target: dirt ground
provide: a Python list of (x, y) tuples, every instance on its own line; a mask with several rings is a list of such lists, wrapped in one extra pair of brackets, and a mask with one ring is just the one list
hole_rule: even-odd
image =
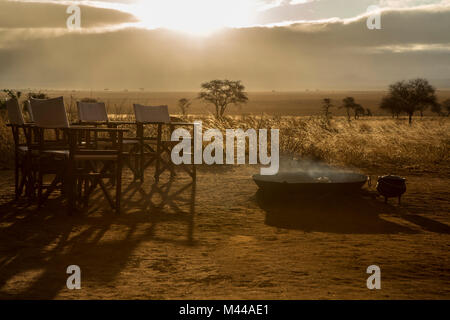
[[(195, 189), (186, 175), (180, 175), (165, 187), (153, 187), (150, 172), (144, 184), (133, 183), (128, 173), (124, 190), (124, 213), (118, 217), (113, 214), (99, 192), (92, 201), (90, 211), (68, 218), (60, 199), (51, 199), (40, 212), (25, 201), (13, 202), (13, 176), (11, 171), (0, 171), (0, 299), (299, 299), (450, 299), (450, 179), (432, 172), (407, 174), (408, 190), (400, 207), (394, 199), (387, 204), (367, 190), (360, 195), (335, 199), (331, 198), (275, 200), (262, 196), (250, 177), (258, 168), (244, 167), (200, 168)], [(81, 267), (82, 290), (68, 290), (66, 269), (70, 264)], [(381, 290), (368, 291), (366, 268), (377, 264), (381, 269)], [(177, 200), (158, 209), (161, 196), (175, 193), (182, 188)], [(387, 172), (368, 172), (374, 175)]]

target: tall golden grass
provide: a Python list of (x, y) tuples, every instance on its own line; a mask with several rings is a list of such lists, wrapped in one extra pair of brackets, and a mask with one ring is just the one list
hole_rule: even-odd
[[(408, 123), (406, 118), (394, 119), (387, 117), (368, 117), (357, 120), (348, 121), (345, 117), (336, 117), (328, 121), (321, 116), (313, 116), (309, 117), (254, 115), (232, 116), (219, 119), (209, 116), (188, 115), (182, 119), (187, 121), (202, 120), (204, 130), (211, 128), (222, 129), (261, 129), (280, 129), (280, 154), (323, 161), (329, 164), (362, 168), (372, 168), (377, 167), (394, 170), (398, 168), (417, 170), (429, 170), (435, 168), (448, 168), (450, 157), (450, 119), (442, 117), (430, 117), (416, 118), (411, 127)], [(5, 126), (6, 121), (3, 115), (0, 119), (0, 165), (11, 167), (13, 156), (13, 144), (10, 129)], [(123, 108), (109, 108), (110, 114), (121, 115), (116, 117), (123, 119), (132, 118), (132, 114), (124, 113)], [(68, 108), (71, 119), (75, 120), (74, 105), (69, 103)]]
[(411, 127), (406, 118), (394, 119), (387, 117), (369, 117), (357, 120), (348, 121), (345, 117), (337, 117), (328, 121), (321, 117), (284, 117), (254, 116), (230, 117), (220, 120), (209, 117), (200, 118), (196, 116), (190, 118), (203, 121), (204, 128), (217, 128), (221, 129), (234, 128), (255, 128), (280, 129), (280, 153), (285, 155), (322, 161), (336, 165), (364, 168), (382, 167), (391, 168), (429, 169), (448, 165), (450, 158), (450, 119), (441, 117), (429, 117), (417, 118)]

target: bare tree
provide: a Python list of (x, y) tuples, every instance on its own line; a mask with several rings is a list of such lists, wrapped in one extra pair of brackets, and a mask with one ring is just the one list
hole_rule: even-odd
[(222, 118), (227, 108), (231, 104), (238, 105), (242, 103), (246, 103), (248, 99), (247, 93), (244, 91), (245, 89), (244, 85), (242, 85), (241, 81), (219, 80), (212, 80), (212, 81), (203, 83), (201, 86), (202, 90), (199, 95), (199, 99), (212, 104), (215, 106), (215, 114), (216, 118)]
[(185, 98), (183, 98), (178, 101), (178, 105), (183, 116), (186, 116), (189, 108), (191, 105), (191, 101)]

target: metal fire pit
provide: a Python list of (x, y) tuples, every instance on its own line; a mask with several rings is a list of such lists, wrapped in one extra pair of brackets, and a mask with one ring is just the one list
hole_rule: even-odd
[(362, 174), (352, 172), (334, 171), (308, 172), (292, 172), (282, 173), (272, 176), (253, 175), (253, 178), (255, 182), (262, 191), (270, 193), (279, 193), (316, 195), (320, 195), (332, 193), (351, 193), (359, 191), (365, 184), (369, 178)]

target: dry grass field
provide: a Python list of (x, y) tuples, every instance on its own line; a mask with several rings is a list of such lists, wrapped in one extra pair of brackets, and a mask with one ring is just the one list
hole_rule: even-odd
[[(341, 198), (272, 200), (262, 197), (251, 177), (259, 168), (248, 166), (200, 166), (195, 189), (188, 177), (181, 174), (174, 181), (164, 180), (160, 187), (153, 185), (151, 169), (144, 184), (134, 182), (129, 171), (124, 172), (124, 214), (114, 217), (100, 192), (96, 194), (89, 211), (74, 217), (67, 217), (58, 198), (54, 198), (40, 211), (25, 201), (13, 202), (13, 176), (10, 170), (0, 171), (0, 298), (59, 299), (417, 299), (450, 299), (450, 165), (450, 118), (428, 116), (416, 117), (411, 127), (406, 118), (393, 119), (376, 109), (382, 93), (315, 93), (257, 93), (249, 95), (250, 103), (241, 110), (232, 108), (226, 118), (219, 121), (204, 113), (202, 105), (195, 103), (186, 120), (202, 120), (205, 128), (280, 128), (281, 153), (286, 156), (326, 163), (359, 171), (374, 177), (391, 173), (407, 177), (408, 190), (400, 206), (392, 199), (387, 205), (372, 187), (366, 186), (361, 194)], [(194, 94), (166, 93), (95, 93), (65, 92), (66, 102), (88, 96), (107, 101), (110, 113), (129, 113), (131, 103), (169, 104), (172, 113), (177, 113), (176, 102), (181, 97), (192, 98)], [(325, 96), (337, 100), (350, 94), (366, 107), (372, 108), (376, 116), (348, 121), (339, 110), (333, 110), (335, 116), (328, 122), (320, 116), (320, 102)], [(65, 268), (73, 263), (82, 268), (82, 291), (67, 291)], [(371, 291), (366, 288), (366, 268), (374, 263), (382, 269), (382, 290)], [(12, 149), (8, 129), (0, 125), (2, 164), (9, 168)], [(174, 203), (159, 207), (158, 200), (186, 186)], [(438, 98), (447, 98), (450, 94), (444, 91)]]

